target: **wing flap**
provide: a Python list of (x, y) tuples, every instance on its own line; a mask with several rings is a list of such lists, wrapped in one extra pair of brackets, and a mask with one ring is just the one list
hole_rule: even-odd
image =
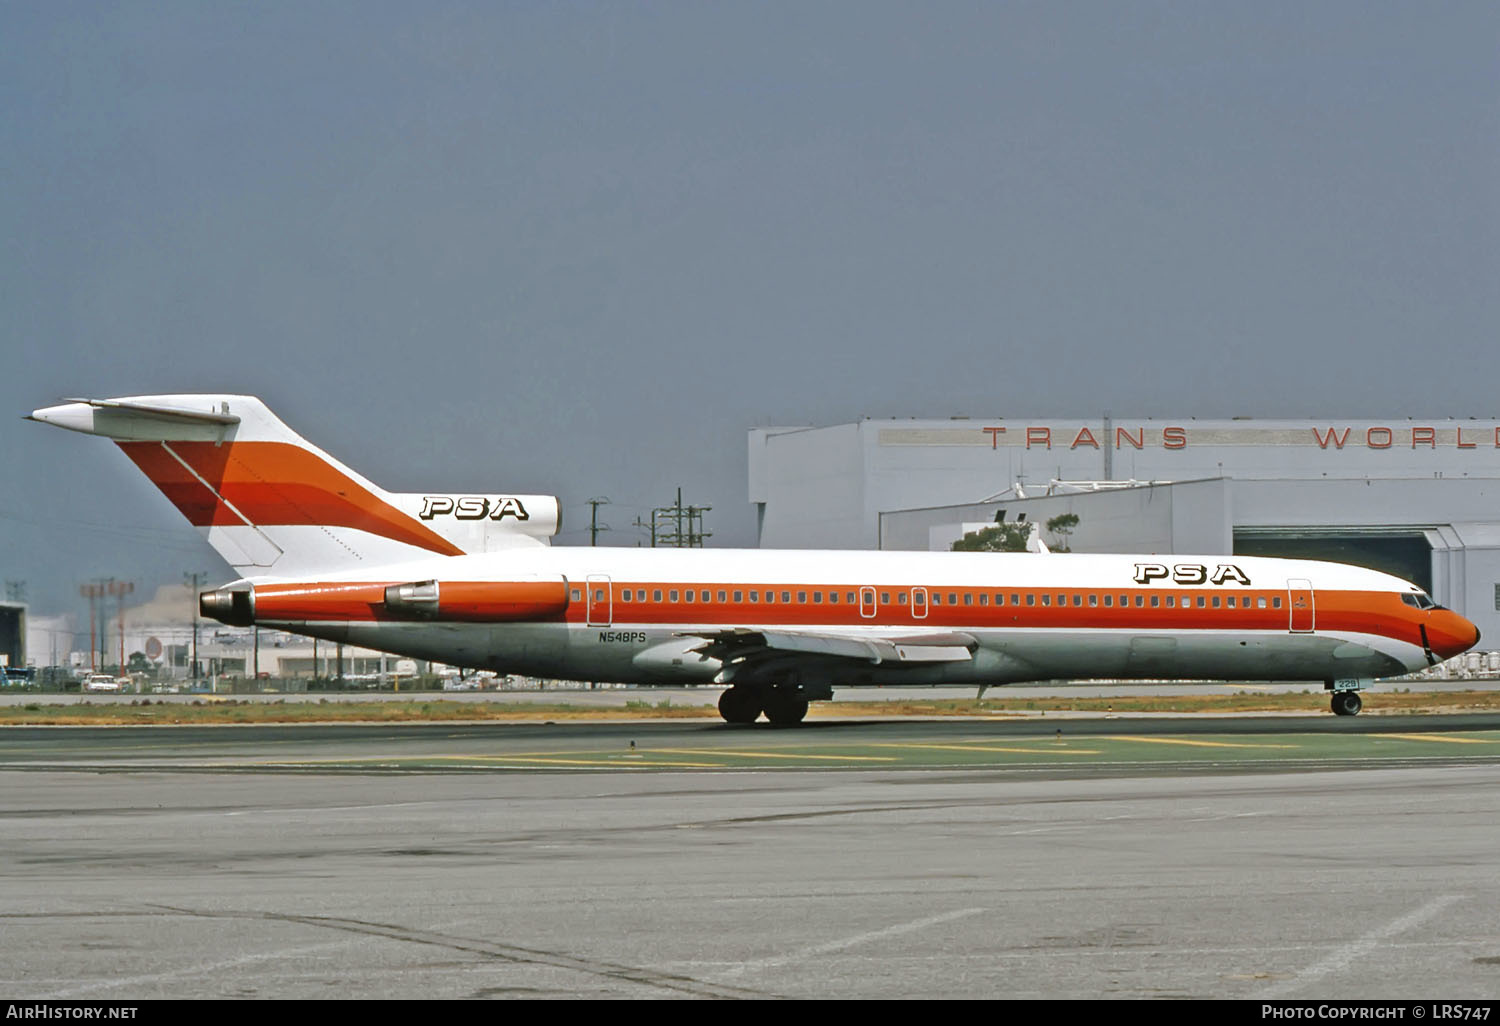
[(956, 632), (894, 636), (869, 633), (736, 628), (732, 630), (693, 635), (705, 638), (706, 642), (697, 649), (707, 655), (725, 660), (751, 658), (757, 654), (777, 651), (858, 660), (872, 664), (954, 662), (971, 660), (977, 643), (972, 636)]

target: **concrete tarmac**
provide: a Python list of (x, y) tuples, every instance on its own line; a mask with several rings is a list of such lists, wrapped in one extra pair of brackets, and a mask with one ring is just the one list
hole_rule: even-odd
[[(646, 746), (725, 744), (844, 733), (947, 744), (973, 724), (864, 724), (781, 732), (692, 723), (479, 728), (223, 728), (11, 729), (0, 733), (0, 923), (9, 942), (0, 967), (0, 993), (16, 999), (596, 997), (1472, 998), (1500, 997), (1500, 768), (1494, 761), (1294, 772), (1051, 773), (993, 769), (434, 773), (263, 771), (253, 761), (290, 746), (299, 758), (476, 745), (524, 747), (538, 736), (620, 749), (629, 730)], [(1457, 717), (1481, 737), (1496, 723)]]
[[(446, 701), (488, 703), (560, 703), (588, 707), (623, 707), (630, 703), (715, 706), (724, 688), (716, 686), (686, 687), (603, 687), (593, 689), (571, 686), (538, 690), (407, 692), (376, 690), (242, 694), (147, 694), (0, 692), (0, 705), (138, 702), (144, 698), (153, 702), (188, 703), (230, 698), (237, 701), (286, 702)], [(1133, 682), (1127, 683), (1055, 682), (1030, 685), (1008, 685), (988, 689), (986, 697), (999, 698), (1160, 697), (1225, 695), (1240, 691), (1260, 693), (1309, 693), (1310, 708), (1327, 707), (1327, 697), (1319, 682), (1165, 683)], [(839, 702), (922, 701), (975, 698), (975, 687), (872, 687), (836, 689), (834, 702), (814, 706), (836, 710)], [(1500, 679), (1478, 679), (1377, 681), (1367, 692), (1376, 693), (1408, 690), (1414, 692), (1491, 691), (1500, 689)]]

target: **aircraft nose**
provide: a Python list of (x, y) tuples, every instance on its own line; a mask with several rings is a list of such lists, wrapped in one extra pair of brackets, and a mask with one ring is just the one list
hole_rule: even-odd
[(1458, 614), (1444, 609), (1440, 614), (1433, 616), (1429, 630), (1432, 650), (1442, 659), (1448, 659), (1467, 651), (1477, 646), (1480, 636), (1480, 632), (1475, 624)]

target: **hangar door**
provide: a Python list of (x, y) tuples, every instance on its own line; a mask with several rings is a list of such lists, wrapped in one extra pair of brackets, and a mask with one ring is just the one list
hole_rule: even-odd
[(1404, 528), (1314, 528), (1299, 526), (1284, 528), (1237, 528), (1234, 532), (1234, 553), (1244, 555), (1321, 560), (1350, 564), (1388, 573), (1416, 584), (1425, 591), (1432, 592), (1432, 547), (1422, 529)]

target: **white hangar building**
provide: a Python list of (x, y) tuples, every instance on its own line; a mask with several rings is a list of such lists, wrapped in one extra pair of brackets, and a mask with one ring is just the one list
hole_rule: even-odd
[(1039, 522), (1070, 512), (1080, 521), (1067, 538), (1044, 535), (1050, 545), (1065, 542), (1072, 551), (1279, 555), (1356, 563), (1393, 573), (1426, 588), (1436, 600), (1472, 619), (1489, 638), (1500, 637), (1500, 420), (1145, 420), (1104, 418), (1092, 420), (867, 420), (832, 427), (756, 428), (749, 435), (749, 494), (757, 509), (761, 547), (947, 550), (958, 537), (1003, 518)]

